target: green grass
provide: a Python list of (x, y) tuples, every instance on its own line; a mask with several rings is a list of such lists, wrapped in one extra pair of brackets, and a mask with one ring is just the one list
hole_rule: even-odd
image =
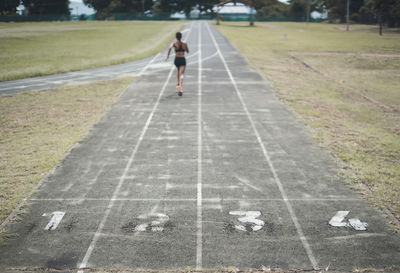
[(379, 36), (377, 27), (371, 26), (353, 25), (350, 32), (345, 32), (343, 25), (294, 23), (258, 23), (253, 28), (225, 22), (217, 28), (249, 59), (251, 64), (269, 79), (279, 98), (289, 105), (297, 114), (299, 118), (307, 124), (315, 138), (321, 145), (335, 154), (343, 175), (352, 186), (365, 194), (372, 203), (379, 207), (386, 207), (400, 221), (400, 70), (400, 33), (398, 29), (384, 31), (384, 36)]
[(34, 92), (27, 92), (9, 96), (0, 96), (0, 223), (8, 216), (17, 205), (62, 158), (65, 153), (78, 141), (83, 137), (90, 127), (100, 119), (111, 105), (133, 80), (129, 78), (99, 82), (83, 85), (62, 87), (57, 89)]
[(12, 80), (36, 76), (60, 73), (127, 62), (153, 55), (163, 49), (174, 37), (175, 32), (183, 28), (183, 22), (168, 21), (164, 22), (158, 21), (91, 21), (87, 22), (63, 22), (41, 23), (0, 23), (0, 81)]

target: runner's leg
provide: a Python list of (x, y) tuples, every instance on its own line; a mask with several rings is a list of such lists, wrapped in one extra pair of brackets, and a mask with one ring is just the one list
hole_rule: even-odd
[(180, 66), (179, 69), (179, 85), (182, 87), (184, 75), (185, 69), (186, 66)]

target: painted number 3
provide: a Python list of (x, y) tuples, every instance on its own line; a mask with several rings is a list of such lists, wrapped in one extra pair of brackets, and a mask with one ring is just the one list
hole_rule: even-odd
[(230, 215), (239, 216), (243, 216), (238, 218), (239, 221), (243, 223), (248, 223), (244, 225), (234, 225), (235, 229), (242, 231), (247, 231), (249, 227), (250, 225), (252, 230), (253, 231), (258, 231), (262, 229), (265, 223), (261, 220), (256, 218), (262, 215), (260, 211), (230, 211), (229, 213)]

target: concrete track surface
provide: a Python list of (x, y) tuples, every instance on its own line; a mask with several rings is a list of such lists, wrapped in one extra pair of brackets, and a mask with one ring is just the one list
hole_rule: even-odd
[(147, 60), (134, 84), (127, 89), (112, 109), (87, 138), (70, 152), (59, 167), (42, 183), (29, 203), (28, 212), (20, 220), (7, 225), (8, 232), (18, 234), (0, 248), (0, 270), (48, 268), (81, 272), (91, 269), (159, 270), (204, 269), (231, 267), (242, 269), (278, 268), (290, 270), (308, 270), (319, 269), (345, 272), (370, 267), (379, 269), (400, 265), (400, 237), (389, 230), (382, 214), (363, 201), (359, 195), (348, 188), (338, 176), (335, 164), (330, 156), (319, 148), (294, 117), (275, 97), (266, 80), (258, 73), (248, 68), (248, 63), (209, 22), (189, 22), (184, 37), (188, 42), (190, 50), (182, 98), (176, 95), (176, 68), (164, 62), (165, 52)]

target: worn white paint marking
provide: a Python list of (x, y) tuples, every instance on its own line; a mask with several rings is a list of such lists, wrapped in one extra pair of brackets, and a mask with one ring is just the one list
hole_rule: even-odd
[(236, 185), (223, 185), (207, 184), (203, 184), (203, 188), (214, 189), (226, 189), (233, 190), (241, 188), (240, 186)]
[[(81, 177), (85, 177), (89, 172), (92, 165), (92, 161), (90, 160), (89, 162), (88, 160), (88, 164), (84, 171), (82, 173)], [(61, 191), (63, 192), (67, 192), (75, 185), (76, 181), (74, 182), (68, 183), (65, 188), (60, 190)]]
[(60, 191), (65, 192), (69, 191), (72, 187), (74, 184), (75, 183), (70, 182), (72, 183), (68, 183), (65, 188), (60, 190)]
[(65, 214), (65, 212), (56, 211), (49, 214), (45, 213), (41, 216), (52, 216), (51, 220), (49, 222), (44, 229), (45, 230), (55, 230), (58, 226)]
[(164, 224), (169, 220), (169, 216), (165, 214), (161, 213), (152, 213), (148, 214), (143, 214), (137, 217), (140, 219), (146, 220), (153, 217), (157, 219), (153, 221), (141, 224), (135, 227), (135, 231), (146, 231), (149, 227), (153, 232), (162, 231), (164, 230)]
[(168, 180), (172, 177), (171, 176), (170, 174), (166, 174), (158, 176), (158, 179), (163, 180)]
[[(205, 210), (209, 209), (218, 210), (222, 213), (223, 212), (223, 208), (221, 203), (219, 203), (215, 204), (215, 202), (211, 202), (213, 203), (204, 204), (203, 207)], [(204, 220), (203, 222), (205, 222)]]
[(159, 140), (157, 141), (164, 140), (180, 140), (181, 138), (177, 136), (157, 136), (159, 137), (151, 138), (153, 140)]
[(247, 186), (259, 192), (264, 193), (261, 189), (251, 184), (249, 180), (238, 176), (237, 174), (233, 175), (241, 182)]
[(349, 213), (349, 211), (338, 211), (335, 216), (333, 216), (329, 222), (330, 225), (336, 227), (351, 227), (356, 230), (359, 231), (364, 231), (368, 228), (368, 223), (364, 222), (361, 222), (359, 219), (355, 218), (349, 219), (348, 222), (344, 222), (344, 220)]
[(220, 112), (218, 113), (217, 114), (217, 115), (222, 116), (246, 116), (246, 114), (242, 112)]
[(368, 238), (373, 237), (386, 237), (389, 235), (382, 233), (360, 233), (351, 235), (343, 236), (334, 236), (336, 237), (325, 238), (325, 240), (330, 240), (334, 241), (341, 240), (358, 239)]
[(170, 68), (171, 64), (166, 62), (162, 63), (155, 63), (150, 65), (149, 67), (152, 68)]
[(364, 222), (362, 222), (358, 219), (349, 219), (349, 225), (354, 229), (360, 231), (365, 231), (367, 229), (368, 225), (368, 223)]
[[(152, 75), (153, 74), (168, 69), (165, 65), (165, 67), (160, 66), (162, 67), (155, 68), (151, 70)], [(219, 54), (216, 51), (215, 53), (204, 58), (202, 58), (202, 62), (212, 59)], [(193, 58), (197, 55), (198, 55), (198, 52), (193, 52), (185, 59), (189, 60)], [(190, 61), (191, 65), (194, 65), (198, 63), (198, 61), (196, 60), (194, 61)], [(184, 77), (191, 78), (192, 78), (191, 74)], [(189, 84), (191, 82), (186, 82), (186, 84)], [(212, 70), (215, 71), (215, 70), (216, 69)], [(135, 76), (134, 73), (133, 76)], [(204, 69), (203, 70), (204, 72)]]
[[(254, 231), (258, 231), (262, 229), (265, 223), (261, 220), (256, 218), (262, 215), (260, 211), (230, 211), (229, 214), (231, 215), (238, 216), (242, 216), (244, 217), (239, 217), (238, 220), (243, 223), (249, 223), (254, 224), (251, 229)], [(242, 231), (247, 231), (247, 230), (246, 226), (240, 225), (235, 225), (235, 229)]]
[(160, 54), (159, 52), (158, 54), (153, 57), (147, 65), (143, 67), (143, 69), (139, 72), (138, 77), (142, 76), (144, 73), (148, 68)]
[[(130, 201), (134, 202), (138, 201), (142, 202), (165, 201), (169, 201), (173, 202), (180, 201), (187, 201), (191, 202), (197, 200), (197, 198), (164, 198), (111, 198), (83, 198), (85, 199), (77, 198), (46, 198), (40, 199), (32, 198), (31, 201), (42, 202), (55, 202), (53, 201), (62, 202), (87, 201), (119, 201), (117, 202)], [(252, 201), (275, 201), (279, 202), (294, 201), (302, 201), (307, 202), (322, 201), (326, 202), (333, 201), (331, 202), (344, 201), (350, 201), (359, 202), (359, 199), (349, 199), (345, 198), (341, 199), (317, 199), (313, 198), (307, 199), (292, 199), (284, 200), (280, 198), (253, 198), (249, 199), (243, 198), (223, 198), (224, 201), (237, 201), (241, 202)], [(203, 202), (218, 202), (222, 201), (222, 198), (202, 198)], [(139, 186), (143, 186), (143, 183), (136, 183), (135, 185)], [(176, 187), (170, 184), (169, 183), (169, 188)], [(192, 188), (197, 186), (189, 186), (185, 188)], [(27, 198), (22, 200), (26, 203)]]
[(330, 225), (336, 227), (347, 227), (348, 225), (348, 223), (343, 221), (345, 218), (349, 213), (349, 211), (338, 211), (335, 216), (333, 216), (329, 222)]
[[(181, 132), (180, 131), (170, 130), (164, 130), (163, 133), (168, 134), (180, 134)], [(189, 133), (191, 131), (185, 131)]]
[[(144, 138), (144, 136), (153, 118), (155, 112), (160, 102), (162, 96), (169, 82), (171, 77), (174, 70), (174, 66), (171, 66), (171, 70), (160, 92), (156, 102), (148, 118), (136, 144), (122, 175), (117, 186), (109, 203), (107, 207), (104, 215), (93, 238), (79, 267), (81, 269), (86, 268), (88, 262), (100, 236), (107, 220), (111, 210), (118, 195), (119, 191), (123, 184), (125, 180), (129, 170), (131, 167), (134, 160), (136, 154)], [(158, 54), (152, 59), (154, 60), (159, 54)], [(83, 273), (83, 271), (78, 271), (79, 273)], [(145, 69), (141, 70), (144, 71)]]
[[(134, 179), (137, 177), (134, 175), (128, 175), (124, 177), (126, 178), (124, 179)], [(135, 184), (137, 185), (140, 183)]]
[(256, 109), (253, 111), (265, 113), (269, 113), (272, 111), (269, 109)]
[(175, 183), (171, 183), (167, 182), (166, 185), (166, 189), (168, 190), (176, 188), (181, 189), (195, 189), (193, 188), (197, 189), (197, 185), (193, 184), (184, 184), (180, 183), (180, 184)]
[(304, 235), (304, 233), (296, 215), (288, 199), (285, 191), (278, 175), (273, 164), (269, 154), (268, 153), (253, 120), (253, 119), (245, 103), (239, 90), (235, 80), (229, 68), (223, 55), (222, 54), (218, 44), (207, 23), (206, 26), (208, 31), (219, 54), (220, 58), (224, 65), (234, 88), (243, 108), (247, 115), (249, 121), (253, 129), (254, 133), (261, 148), (265, 158), (273, 175), (275, 181), (280, 191), (283, 200), (284, 200), (292, 220), (295, 226), (299, 237), (311, 263), (314, 269), (317, 270), (319, 269), (316, 259), (309, 244), (307, 239)]
[(196, 245), (196, 270), (202, 270), (202, 207), (202, 49), (201, 31), (202, 23), (199, 23), (198, 26), (198, 81), (198, 160), (197, 164), (198, 168), (197, 173), (197, 222)]

